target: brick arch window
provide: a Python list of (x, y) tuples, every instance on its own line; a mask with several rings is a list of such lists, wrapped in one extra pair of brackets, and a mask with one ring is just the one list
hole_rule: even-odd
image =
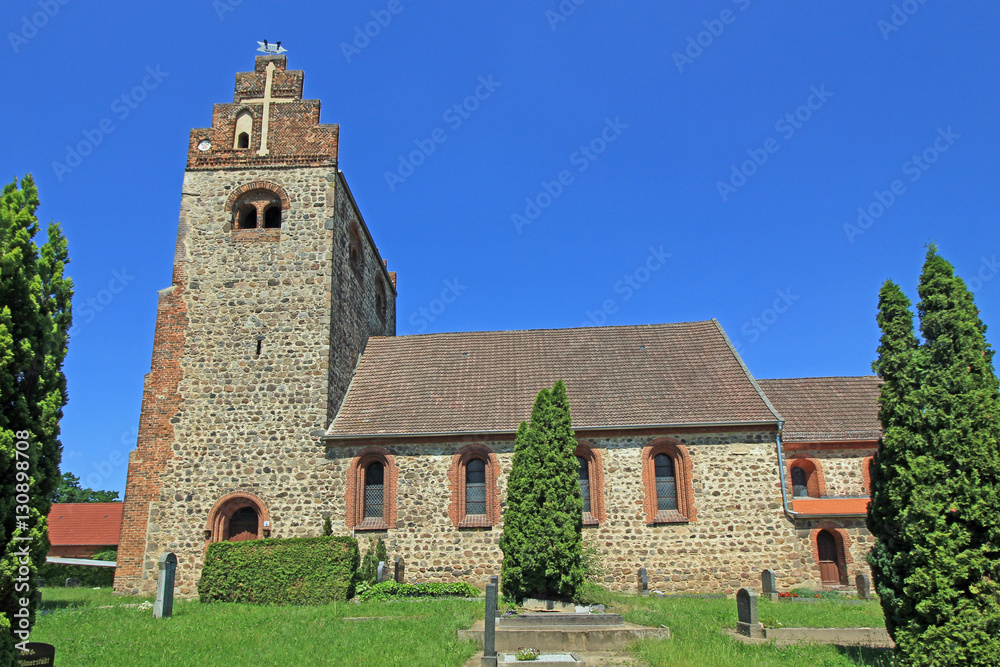
[(793, 497), (809, 497), (818, 498), (826, 495), (826, 487), (819, 461), (811, 458), (799, 458), (788, 461), (788, 477)]
[(235, 492), (224, 495), (216, 502), (209, 514), (205, 529), (205, 538), (208, 543), (223, 541), (242, 541), (269, 536), (271, 529), (269, 513), (265, 504), (260, 497), (248, 492)]
[(349, 264), (359, 279), (360, 280), (363, 274), (364, 262), (364, 254), (360, 231), (356, 222), (351, 221), (348, 232), (348, 240), (349, 244), (348, 253)]
[(382, 447), (368, 447), (352, 460), (348, 478), (346, 503), (347, 507), (346, 523), (348, 527), (357, 530), (384, 530), (395, 527), (397, 515), (396, 504), (397, 469), (392, 455)]
[(604, 491), (603, 464), (600, 451), (587, 440), (579, 440), (575, 454), (578, 462), (578, 477), (584, 499), (583, 520), (584, 525), (598, 525), (605, 520)]
[(497, 488), (497, 476), (499, 472), (499, 462), (495, 453), (485, 445), (473, 444), (462, 448), (454, 455), (448, 474), (451, 490), (449, 513), (452, 523), (458, 528), (488, 528), (497, 524), (500, 516), (500, 509)]
[(642, 471), (644, 491), (644, 506), (647, 523), (653, 524), (670, 523), (682, 523), (696, 520), (696, 512), (693, 500), (692, 467), (690, 457), (684, 445), (669, 438), (657, 438), (642, 450)]
[(873, 468), (875, 464), (874, 457), (873, 455), (868, 455), (862, 461), (862, 472), (865, 492), (870, 496), (872, 492), (872, 484)]
[(381, 279), (377, 279), (375, 299), (376, 303), (376, 313), (380, 320), (384, 323), (386, 320), (387, 307), (386, 306), (386, 291), (384, 283)]
[(278, 193), (268, 189), (260, 188), (245, 193), (236, 200), (233, 209), (233, 228), (238, 229), (281, 228), (282, 202)]
[(850, 551), (850, 537), (846, 530), (838, 523), (831, 521), (822, 521), (811, 530), (810, 539), (813, 557), (819, 572), (820, 581), (825, 585), (848, 585), (848, 566), (853, 563)]
[(234, 138), (234, 149), (245, 149), (249, 148), (250, 140), (253, 130), (253, 118), (251, 113), (247, 110), (243, 110), (237, 115), (236, 120)]

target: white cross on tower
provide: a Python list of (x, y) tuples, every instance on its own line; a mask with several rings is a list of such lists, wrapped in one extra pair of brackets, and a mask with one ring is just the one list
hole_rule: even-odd
[(276, 98), (272, 97), (272, 91), (273, 75), (275, 70), (275, 66), (273, 62), (269, 62), (266, 67), (266, 74), (265, 89), (263, 98), (242, 100), (245, 104), (263, 104), (263, 114), (261, 138), (261, 144), (256, 155), (264, 156), (268, 155), (268, 138), (270, 107), (271, 103), (283, 103), (299, 101), (294, 98)]

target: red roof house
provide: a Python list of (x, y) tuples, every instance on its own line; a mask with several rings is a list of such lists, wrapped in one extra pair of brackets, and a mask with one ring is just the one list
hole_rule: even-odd
[(106, 503), (67, 503), (53, 504), (48, 517), (49, 539), (51, 544), (50, 557), (89, 557), (100, 551), (118, 547), (123, 505), (121, 501)]

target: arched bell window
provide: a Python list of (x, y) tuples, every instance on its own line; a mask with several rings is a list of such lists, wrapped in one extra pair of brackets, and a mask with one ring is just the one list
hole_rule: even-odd
[(281, 228), (281, 211), (280, 204), (274, 204), (276, 205), (271, 205), (264, 211), (264, 228)]
[(282, 197), (277, 193), (269, 189), (259, 188), (245, 193), (236, 199), (233, 209), (233, 226), (237, 229), (280, 228), (282, 217)]

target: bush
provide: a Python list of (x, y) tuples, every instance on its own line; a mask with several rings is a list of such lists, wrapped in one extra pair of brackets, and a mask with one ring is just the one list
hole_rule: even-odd
[(37, 569), (37, 577), (45, 580), (47, 586), (63, 587), (67, 578), (75, 578), (80, 580), (82, 587), (112, 587), (116, 568), (75, 565), (52, 564), (46, 563)]
[(427, 583), (409, 584), (387, 581), (371, 586), (359, 595), (359, 600), (363, 602), (376, 601), (385, 601), (407, 597), (478, 597), (482, 594), (477, 588), (465, 582), (443, 583)]
[(95, 553), (91, 558), (94, 560), (117, 561), (117, 548), (112, 548)]
[(201, 602), (237, 602), (257, 604), (322, 604), (332, 601), (349, 599), (353, 594), (354, 575), (359, 563), (359, 553), (356, 539), (348, 537), (315, 537), (259, 540), (240, 542), (217, 542), (209, 546), (198, 587)]

